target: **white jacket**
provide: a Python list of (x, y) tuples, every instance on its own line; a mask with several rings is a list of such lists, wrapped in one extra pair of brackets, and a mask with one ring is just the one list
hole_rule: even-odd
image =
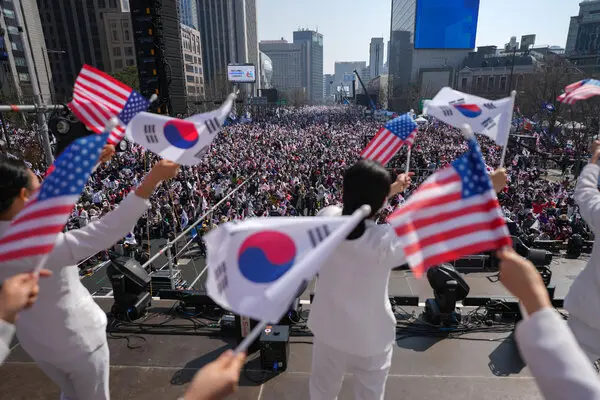
[(573, 282), (565, 299), (565, 308), (573, 320), (569, 323), (574, 334), (582, 347), (588, 354), (592, 353), (596, 358), (600, 356), (600, 193), (598, 189), (598, 178), (600, 174), (600, 166), (593, 164), (588, 164), (583, 170), (579, 178), (575, 191), (575, 199), (579, 207), (581, 215), (595, 233), (595, 240), (591, 257), (586, 266)]
[(9, 347), (13, 337), (15, 329), (14, 325), (5, 321), (0, 318), (0, 366), (4, 362), (10, 351), (10, 347)]
[[(91, 223), (80, 229), (59, 234), (53, 250), (45, 266), (54, 272), (52, 277), (41, 279), (39, 283), (40, 289), (38, 300), (30, 309), (20, 313), (16, 323), (18, 339), (23, 348), (37, 361), (65, 360), (99, 348), (106, 342), (106, 315), (94, 301), (87, 289), (81, 284), (77, 263), (84, 259), (110, 247), (129, 232), (149, 205), (148, 201), (139, 197), (132, 192), (116, 209), (97, 221)], [(34, 260), (20, 260), (14, 265), (0, 264), (0, 281), (17, 273), (31, 270), (35, 267)], [(10, 222), (0, 222), (0, 237), (7, 228)]]
[[(308, 326), (318, 340), (340, 351), (363, 357), (375, 356), (383, 353), (394, 344), (396, 335), (396, 320), (389, 301), (388, 288), (391, 269), (406, 263), (404, 253), (395, 233), (389, 225), (377, 225), (372, 221), (366, 221), (366, 230), (359, 239), (343, 241), (324, 263), (319, 273), (316, 292), (309, 316)], [(318, 215), (329, 216), (342, 215), (340, 207), (332, 206), (322, 210)]]
[(586, 356), (580, 348), (564, 320), (558, 314), (555, 310), (547, 308), (538, 311), (517, 325), (515, 336), (521, 353), (536, 380), (539, 388), (545, 399), (552, 400), (600, 400), (600, 379)]

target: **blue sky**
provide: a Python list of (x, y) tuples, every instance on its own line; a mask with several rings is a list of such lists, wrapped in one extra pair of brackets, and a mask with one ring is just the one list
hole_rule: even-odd
[[(292, 42), (292, 32), (300, 27), (315, 29), (324, 35), (324, 73), (333, 73), (334, 61), (367, 61), (370, 37), (384, 37), (386, 42), (389, 38), (390, 24), (391, 0), (257, 0), (258, 34), (259, 40), (271, 40), (284, 38)], [(536, 45), (545, 44), (565, 46), (570, 17), (578, 14), (580, 0), (481, 0), (476, 45), (505, 45), (510, 37), (528, 34), (537, 34)]]

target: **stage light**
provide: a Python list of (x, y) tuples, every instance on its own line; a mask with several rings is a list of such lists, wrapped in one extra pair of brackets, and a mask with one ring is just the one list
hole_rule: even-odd
[(111, 263), (107, 268), (106, 272), (113, 289), (114, 302), (111, 311), (115, 318), (127, 321), (139, 319), (145, 314), (151, 302), (151, 296), (149, 292), (149, 285), (151, 281), (151, 277), (134, 258), (111, 256)]
[(443, 264), (439, 266), (431, 268), (427, 271), (427, 278), (434, 293), (434, 299), (427, 299), (425, 306), (425, 319), (430, 323), (435, 325), (456, 326), (460, 321), (460, 314), (456, 309), (456, 303), (466, 298), (470, 291), (470, 287), (454, 267), (448, 264)]

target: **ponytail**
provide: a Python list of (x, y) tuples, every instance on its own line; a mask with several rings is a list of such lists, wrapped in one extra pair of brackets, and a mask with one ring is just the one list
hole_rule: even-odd
[(14, 199), (18, 196), (22, 189), (31, 186), (30, 177), (27, 166), (22, 160), (10, 158), (5, 155), (0, 155), (0, 213), (3, 213), (8, 210), (12, 206)]

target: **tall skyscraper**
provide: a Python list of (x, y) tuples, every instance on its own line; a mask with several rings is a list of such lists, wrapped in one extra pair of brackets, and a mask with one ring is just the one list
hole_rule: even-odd
[[(47, 104), (53, 101), (51, 82), (50, 66), (47, 60), (47, 52), (44, 42), (44, 38), (38, 8), (35, 0), (22, 0), (18, 2), (5, 1), (0, 3), (0, 29), (6, 33), (0, 37), (0, 102), (15, 102), (32, 104), (34, 100), (32, 83), (35, 78), (43, 100)], [(33, 70), (28, 69), (27, 57), (32, 60)], [(21, 32), (22, 27), (27, 27), (28, 36), (24, 36)], [(29, 48), (29, 54), (25, 53), (24, 40), (26, 40)]]
[(600, 72), (600, 63), (597, 56), (600, 51), (600, 42), (597, 38), (597, 33), (600, 29), (600, 1), (596, 0), (588, 0), (580, 3), (579, 15), (571, 17), (565, 52), (567, 56), (576, 66), (588, 74)]
[(227, 65), (231, 63), (252, 63), (259, 69), (256, 9), (256, 0), (197, 0), (200, 30), (202, 43), (204, 70), (204, 76), (207, 87), (215, 96), (224, 96), (230, 91), (230, 85), (227, 80)]
[(188, 103), (198, 101), (204, 97), (204, 83), (203, 74), (201, 40), (199, 31), (181, 23), (182, 48), (183, 52), (182, 56), (185, 70), (185, 79), (187, 99)]
[(273, 73), (271, 80), (271, 86), (277, 90), (286, 91), (291, 89), (304, 91), (307, 90), (305, 83), (306, 71), (306, 45), (297, 43), (289, 43), (285, 40), (272, 40), (268, 41), (261, 41), (259, 44), (260, 51), (269, 57), (272, 63)]
[(197, 0), (178, 0), (179, 13), (180, 17), (180, 22), (185, 25), (193, 28), (197, 30), (198, 28), (198, 21)]
[(63, 102), (67, 101), (71, 98), (74, 81), (83, 64), (89, 64), (97, 68), (110, 73), (122, 70), (129, 65), (135, 65), (135, 59), (131, 51), (133, 47), (133, 33), (129, 13), (129, 0), (86, 0), (37, 0), (45, 38), (45, 42), (52, 71), (52, 78), (55, 90), (56, 101)]
[(369, 68), (371, 80), (375, 78), (381, 74), (383, 70), (384, 60), (384, 38), (372, 38), (370, 44), (370, 51)]
[(304, 80), (304, 83), (308, 91), (308, 98), (313, 102), (318, 102), (322, 101), (323, 95), (323, 35), (317, 32), (310, 30), (302, 30), (293, 32), (294, 44), (304, 44), (306, 47), (306, 62), (307, 68)]

